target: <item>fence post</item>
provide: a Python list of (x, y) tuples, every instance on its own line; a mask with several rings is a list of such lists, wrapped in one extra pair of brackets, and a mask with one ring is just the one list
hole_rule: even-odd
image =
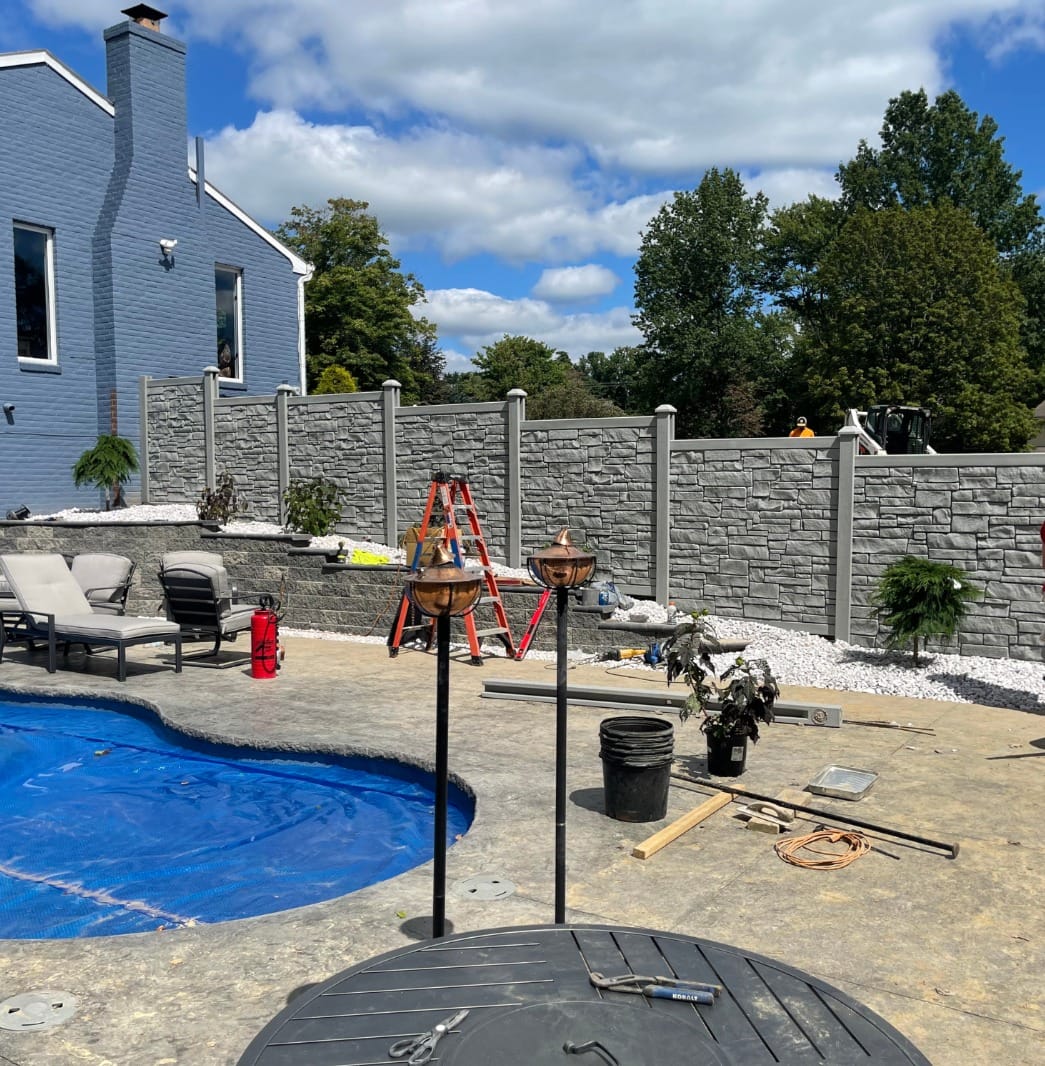
[(150, 379), (149, 375), (142, 375), (139, 380), (139, 454), (140, 498), (142, 504), (149, 504), (149, 428), (148, 415), (148, 387)]
[(508, 392), (506, 413), (507, 421), (507, 468), (506, 491), (507, 531), (506, 564), (512, 568), (522, 568), (522, 502), (521, 479), (521, 423), (525, 418), (526, 390), (515, 388)]
[(836, 529), (834, 591), (833, 639), (848, 642), (851, 638), (853, 546), (855, 474), (855, 460), (860, 429), (844, 425), (838, 433), (837, 466)]
[(655, 515), (653, 552), (654, 599), (661, 604), (667, 604), (670, 597), (670, 539), (671, 517), (671, 489), (670, 485), (671, 445), (674, 435), (676, 409), (668, 403), (655, 408), (656, 424), (656, 434), (654, 468), (654, 493)]
[(216, 366), (206, 366), (203, 371), (202, 386), (204, 450), (204, 470), (205, 488), (210, 489), (216, 488), (215, 408), (218, 391), (217, 383), (219, 370)]
[(401, 385), (396, 379), (389, 379), (382, 383), (382, 427), (384, 483), (385, 541), (390, 547), (396, 547), (398, 539), (397, 455), (396, 448), (396, 413), (400, 399)]
[(277, 488), (278, 496), (277, 505), (278, 521), (281, 526), (286, 526), (286, 501), (285, 496), (290, 484), (289, 419), (288, 415), (289, 397), (298, 391), (288, 384), (280, 384), (275, 391), (277, 464)]

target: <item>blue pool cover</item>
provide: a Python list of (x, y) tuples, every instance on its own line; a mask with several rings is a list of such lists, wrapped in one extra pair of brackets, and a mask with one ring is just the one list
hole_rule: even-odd
[[(4, 815), (0, 828), (0, 938), (67, 938), (138, 932), (247, 917), (330, 899), (393, 876), (432, 858), (433, 777), (423, 771), (392, 761), (261, 752), (200, 742), (164, 727), (149, 711), (114, 702), (40, 702), (19, 696), (16, 703), (0, 699), (0, 787)], [(467, 831), (474, 811), (470, 798), (451, 785), (448, 843)]]

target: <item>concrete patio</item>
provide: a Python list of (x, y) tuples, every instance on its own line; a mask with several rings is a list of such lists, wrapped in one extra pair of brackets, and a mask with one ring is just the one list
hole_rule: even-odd
[[(747, 831), (726, 807), (646, 861), (631, 857), (632, 847), (709, 796), (707, 789), (674, 779), (666, 820), (638, 825), (614, 821), (603, 814), (598, 723), (616, 711), (571, 707), (569, 724), (568, 921), (578, 924), (602, 922), (680, 932), (752, 949), (815, 974), (873, 1008), (914, 1042), (936, 1066), (1045, 1062), (1045, 917), (1045, 855), (1039, 826), (1045, 798), (1045, 716), (994, 708), (786, 688), (784, 698), (842, 706), (847, 724), (837, 729), (776, 724), (751, 751), (739, 787), (773, 795), (786, 786), (801, 788), (826, 764), (873, 769), (881, 776), (859, 804), (811, 795), (809, 804), (937, 840), (961, 842), (959, 856), (878, 836), (875, 849), (842, 871), (824, 872), (789, 867), (774, 854), (771, 835)], [(230, 1066), (295, 990), (408, 941), (403, 920), (430, 914), (431, 866), (427, 865), (349, 896), (304, 908), (224, 924), (109, 938), (0, 941), (0, 998), (47, 988), (73, 993), (80, 1003), (74, 1018), (44, 1033), (0, 1032), (0, 1062), (7, 1066)], [(407, 650), (392, 660), (383, 645), (289, 639), (285, 667), (275, 680), (255, 681), (244, 668), (170, 670), (160, 649), (132, 649), (127, 684), (117, 685), (113, 657), (70, 657), (68, 668), (48, 676), (42, 656), (14, 650), (0, 666), (4, 689), (121, 696), (154, 704), (168, 723), (191, 733), (258, 747), (378, 754), (432, 764), (435, 656)], [(449, 853), (448, 918), (457, 931), (552, 921), (554, 707), (550, 704), (482, 699), (484, 676), (555, 680), (549, 662), (490, 660), (481, 668), (455, 662), (451, 672), (451, 771), (477, 795), (476, 822)], [(571, 671), (571, 681), (642, 688), (664, 682), (649, 674), (582, 666)], [(676, 732), (676, 770), (696, 776), (703, 772), (703, 738), (694, 722)], [(516, 885), (513, 895), (488, 903), (464, 896), (456, 883), (476, 875), (495, 875)], [(860, 720), (895, 720), (935, 730), (935, 736), (857, 725)], [(797, 823), (808, 832), (822, 819)]]

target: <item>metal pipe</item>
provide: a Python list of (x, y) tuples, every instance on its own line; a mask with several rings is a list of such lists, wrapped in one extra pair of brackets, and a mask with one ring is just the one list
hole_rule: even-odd
[(866, 829), (893, 837), (914, 842), (946, 851), (951, 859), (955, 859), (959, 853), (960, 843), (946, 843), (888, 828), (868, 822), (842, 815), (837, 812), (794, 804), (773, 797), (719, 784), (704, 778), (695, 778), (684, 774), (672, 773), (671, 777), (708, 787), (734, 795), (779, 805), (795, 810)]
[(565, 924), (566, 874), (566, 763), (567, 735), (567, 620), (569, 588), (559, 586), (556, 590), (557, 628), (556, 676), (556, 768), (555, 791), (555, 887), (554, 920), (556, 924)]
[(449, 667), (450, 663), (450, 614), (441, 614), (436, 617), (437, 647), (436, 760), (435, 770), (436, 782), (434, 818), (434, 859), (432, 937), (443, 937), (445, 929), (446, 855), (448, 792)]

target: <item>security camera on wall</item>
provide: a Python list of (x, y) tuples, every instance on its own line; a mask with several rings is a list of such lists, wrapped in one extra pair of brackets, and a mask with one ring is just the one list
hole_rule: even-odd
[(174, 249), (178, 243), (177, 239), (160, 239), (159, 244), (162, 252), (165, 257), (170, 256)]

